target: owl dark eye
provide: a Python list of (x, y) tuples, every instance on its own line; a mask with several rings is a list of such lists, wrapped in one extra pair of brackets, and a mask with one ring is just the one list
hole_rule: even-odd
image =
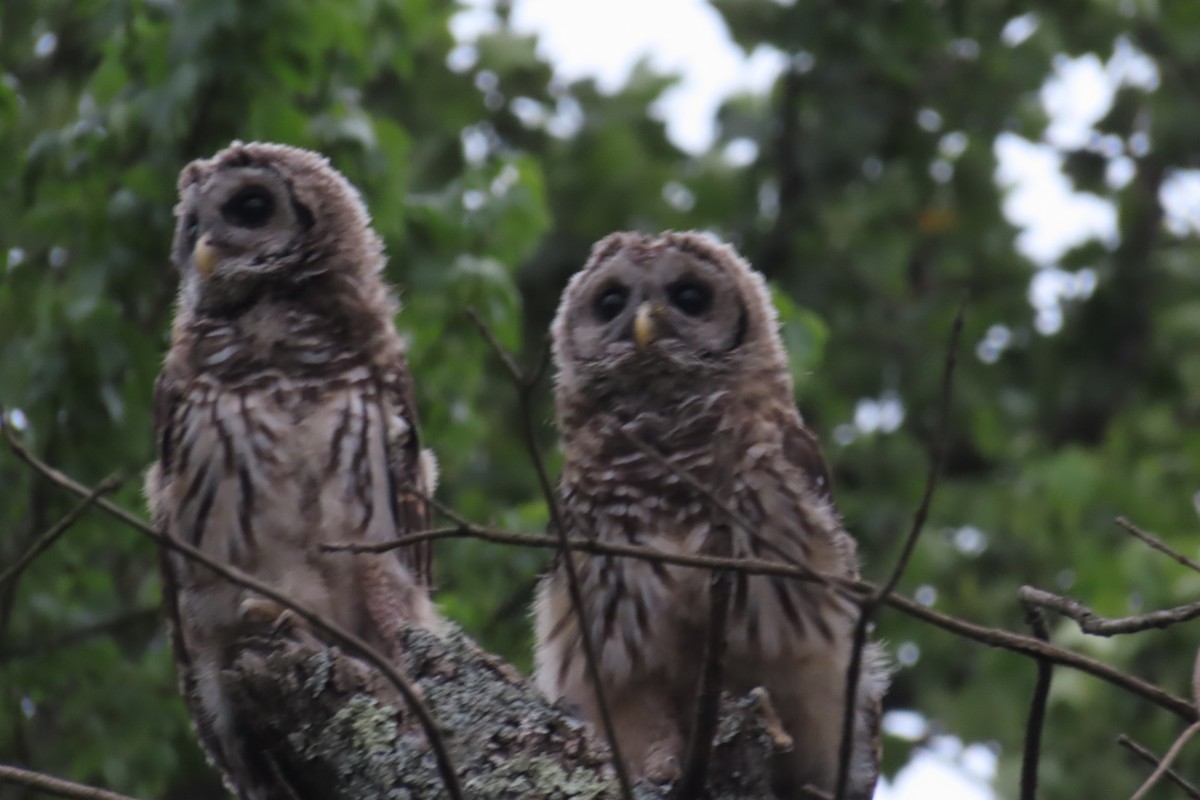
[(711, 307), (713, 296), (711, 288), (705, 284), (688, 279), (675, 282), (667, 287), (668, 298), (671, 304), (689, 316), (696, 316), (705, 312)]
[(606, 323), (616, 318), (624, 308), (628, 301), (629, 293), (627, 288), (618, 284), (614, 284), (605, 288), (596, 298), (594, 305), (597, 316)]
[(268, 190), (260, 186), (249, 186), (240, 190), (222, 206), (221, 213), (228, 222), (241, 228), (257, 228), (266, 224), (273, 215), (275, 208), (274, 198)]

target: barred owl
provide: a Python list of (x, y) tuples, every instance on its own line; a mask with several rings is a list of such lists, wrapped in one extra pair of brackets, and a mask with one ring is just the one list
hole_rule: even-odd
[[(723, 554), (791, 562), (834, 576), (857, 577), (856, 544), (839, 521), (818, 442), (799, 418), (775, 312), (763, 280), (731, 249), (697, 233), (617, 234), (602, 239), (565, 291), (553, 325), (556, 411), (566, 450), (558, 497), (569, 535), (647, 546), (670, 554)], [(586, 620), (621, 750), (633, 774), (660, 783), (677, 778), (695, 707), (709, 607), (710, 576), (703, 570), (625, 558), (576, 554)], [(728, 612), (724, 688), (740, 694), (762, 685), (796, 746), (777, 760), (774, 782), (781, 797), (799, 797), (804, 783), (831, 791), (836, 780), (846, 678), (857, 608), (824, 586), (776, 577), (735, 575)], [(561, 563), (541, 581), (536, 599), (536, 682), (544, 692), (596, 723), (598, 714)], [(877, 648), (869, 647), (857, 692), (849, 798), (869, 799), (878, 775), (878, 718), (887, 675)], [(726, 519), (714, 499), (754, 526), (752, 531)], [(646, 454), (644, 445), (660, 453), (661, 461)]]
[[(434, 626), (437, 620), (428, 596), (431, 558), (427, 545), (380, 555), (320, 554), (318, 544), (335, 540), (378, 542), (427, 527), (426, 500), (436, 480), (432, 457), (418, 446), (416, 412), (403, 344), (391, 321), (398, 307), (381, 279), (384, 253), (357, 192), (321, 155), (274, 144), (234, 144), (211, 158), (190, 163), (181, 173), (172, 259), (181, 276), (171, 343), (154, 395), (158, 459), (147, 475), (146, 491), (157, 527), (260, 579), (394, 656), (400, 626)], [(165, 609), (183, 692), (203, 746), (232, 789), (242, 798), (288, 797), (278, 765), (268, 764), (253, 743), (242, 741), (222, 673), (236, 654), (234, 645), (248, 633), (287, 630), (283, 609), (166, 550), (161, 557)]]

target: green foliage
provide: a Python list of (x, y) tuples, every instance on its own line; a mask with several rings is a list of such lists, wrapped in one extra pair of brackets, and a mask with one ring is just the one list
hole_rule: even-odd
[[(531, 39), (499, 24), (466, 49), (449, 34), (450, 5), (429, 0), (72, 0), (15, 0), (0, 10), (0, 404), (22, 412), (26, 438), (43, 457), (89, 483), (115, 472), (128, 477), (115, 499), (139, 508), (139, 476), (152, 457), (149, 404), (176, 283), (167, 261), (175, 178), (181, 166), (238, 138), (276, 140), (321, 150), (362, 190), (390, 253), (389, 277), (401, 290), (425, 437), (441, 457), (443, 500), (479, 522), (536, 533), (548, 516), (521, 438), (515, 391), (464, 313), (473, 306), (506, 344), (535, 364), (561, 288), (595, 239), (615, 229), (706, 228), (730, 239), (773, 281), (802, 411), (825, 441), (842, 512), (860, 540), (869, 578), (885, 574), (923, 485), (946, 334), (960, 298), (969, 298), (945, 477), (902, 590), (935, 587), (938, 610), (1020, 631), (1019, 584), (1068, 590), (1105, 614), (1119, 615), (1194, 600), (1200, 579), (1125, 537), (1110, 521), (1122, 513), (1195, 557), (1195, 477), (1200, 471), (1200, 282), (1194, 233), (1163, 226), (1162, 186), (1198, 160), (1200, 23), (1196, 4), (1076, 0), (1039, 11), (1022, 42), (1005, 43), (1010, 2), (863, 2), (712, 0), (739, 46), (791, 53), (791, 65), (768, 94), (728, 99), (710, 152), (690, 156), (672, 145), (651, 107), (674, 82), (642, 63), (618, 92), (556, 80)], [(187, 726), (160, 628), (150, 616), (159, 599), (153, 548), (93, 511), (0, 597), (0, 758), (144, 797), (189, 797), (216, 791)], [(1132, 44), (1156, 63), (1157, 87), (1122, 86), (1097, 131), (1123, 142), (1135, 176), (1118, 188), (1104, 178), (1112, 157), (1097, 145), (1064, 154), (1064, 168), (1077, 187), (1110, 199), (1119, 211), (1119, 244), (1086, 243), (1063, 257), (1062, 269), (1095, 273), (1095, 292), (1063, 303), (1061, 331), (1039, 334), (1027, 294), (1035, 267), (1017, 252), (996, 181), (995, 138), (1005, 131), (1038, 141), (1048, 122), (1037, 98), (1058, 54), (1094, 53), (1102, 62)], [(1000, 791), (1014, 796), (1032, 664), (885, 612), (879, 630), (893, 648), (916, 643), (920, 659), (899, 669), (889, 705), (920, 710), (942, 731), (1000, 744)], [(1094, 679), (1058, 670), (1050, 700), (1042, 797), (1128, 796), (1142, 775), (1112, 744), (1121, 730), (1163, 753), (1179, 721)], [(529, 667), (528, 601), (546, 554), (462, 540), (438, 545), (440, 605), (488, 648)], [(1111, 640), (1085, 639), (1064, 622), (1053, 637), (1183, 694), (1195, 646), (1186, 628)], [(71, 504), (9, 458), (0, 456), (0, 566), (9, 563)], [(534, 408), (539, 444), (557, 466), (547, 386)], [(882, 407), (904, 410), (898, 426), (861, 424)], [(746, 165), (725, 157), (732, 142), (755, 155)], [(989, 354), (984, 346), (998, 324), (1008, 342)]]

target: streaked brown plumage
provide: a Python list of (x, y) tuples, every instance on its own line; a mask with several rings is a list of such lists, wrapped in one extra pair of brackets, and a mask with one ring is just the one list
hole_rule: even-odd
[[(602, 239), (565, 291), (553, 328), (557, 414), (566, 449), (558, 497), (572, 535), (650, 546), (669, 553), (720, 554), (787, 561), (836, 576), (857, 577), (856, 544), (839, 522), (818, 442), (798, 416), (775, 312), (763, 281), (732, 249), (697, 233), (620, 234)], [(622, 751), (635, 774), (661, 783), (678, 776), (695, 704), (708, 608), (709, 575), (703, 571), (630, 559), (577, 555), (586, 614)], [(780, 759), (777, 782), (781, 797), (798, 797), (805, 782), (830, 791), (836, 776), (847, 666), (856, 608), (817, 584), (741, 574), (734, 580), (727, 627), (726, 688), (739, 694), (763, 685), (795, 745), (792, 755)], [(540, 584), (536, 606), (536, 676), (539, 687), (594, 722), (599, 718), (561, 565)], [(865, 652), (864, 676), (859, 685), (850, 799), (869, 799), (878, 775), (878, 716), (887, 673), (874, 647)], [(754, 533), (728, 521), (718, 507), (679, 476), (682, 470), (755, 527)], [(647, 456), (628, 435), (656, 449), (675, 469)]]
[[(193, 162), (181, 172), (172, 258), (182, 278), (170, 349), (156, 387), (154, 416), (160, 457), (147, 476), (147, 493), (157, 526), (213, 556), (267, 582), (386, 652), (395, 652), (397, 630), (404, 625), (434, 626), (437, 620), (427, 594), (431, 567), (428, 545), (376, 556), (318, 553), (320, 542), (339, 540), (381, 541), (427, 527), (426, 496), (436, 480), (432, 457), (420, 450), (404, 346), (391, 321), (398, 307), (382, 281), (383, 249), (355, 189), (318, 154), (279, 145), (235, 143), (210, 159)], [(288, 623), (281, 609), (166, 551), (161, 558), (165, 607), (184, 695), (205, 749), (232, 789), (245, 798), (288, 797), (286, 776), (242, 739), (222, 685), (221, 669), (234, 657), (233, 647), (246, 633)]]

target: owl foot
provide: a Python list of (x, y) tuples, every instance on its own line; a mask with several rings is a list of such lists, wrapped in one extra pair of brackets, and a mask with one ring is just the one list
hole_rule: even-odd
[(750, 693), (756, 702), (759, 715), (771, 739), (773, 748), (777, 752), (784, 752), (791, 751), (794, 747), (794, 740), (784, 727), (766, 689), (760, 686), (753, 689)]
[(682, 771), (679, 760), (673, 755), (665, 753), (652, 752), (645, 758), (644, 769), (644, 777), (650, 782), (661, 785), (673, 783), (679, 780), (682, 776)]
[(247, 634), (262, 636), (273, 639), (283, 635), (293, 635), (300, 624), (300, 620), (291, 610), (272, 600), (260, 597), (250, 597), (243, 600), (239, 607), (239, 624)]

